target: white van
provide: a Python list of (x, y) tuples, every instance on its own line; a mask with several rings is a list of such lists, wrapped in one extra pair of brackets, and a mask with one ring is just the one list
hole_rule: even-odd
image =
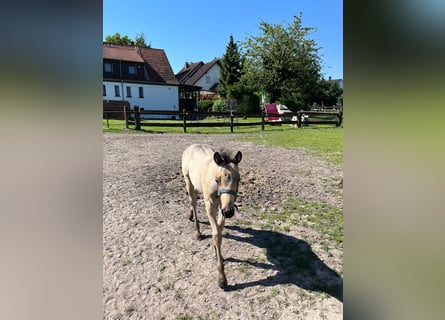
[(289, 113), (291, 112), (288, 108), (288, 107), (282, 104), (278, 104), (277, 107), (279, 114)]

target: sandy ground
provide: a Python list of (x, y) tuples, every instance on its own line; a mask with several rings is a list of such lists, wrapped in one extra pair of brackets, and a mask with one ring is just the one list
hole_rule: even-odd
[[(296, 225), (289, 230), (277, 232), (261, 226), (260, 215), (282, 210), (284, 200), (289, 196), (327, 203), (342, 210), (343, 195), (338, 183), (344, 174), (341, 167), (311, 157), (305, 151), (266, 147), (236, 140), (234, 135), (166, 134), (123, 134), (103, 133), (103, 289), (104, 319), (342, 319), (343, 315), (343, 254), (342, 249), (323, 245), (315, 231)], [(229, 286), (225, 291), (218, 287), (216, 267), (210, 229), (202, 202), (198, 200), (198, 215), (204, 240), (196, 240), (192, 222), (187, 219), (188, 205), (181, 170), (181, 154), (188, 145), (196, 142), (209, 144), (215, 148), (225, 147), (243, 152), (243, 158), (239, 166), (242, 180), (237, 203), (240, 209), (233, 218), (227, 220), (222, 246), (226, 274)], [(301, 256), (311, 261), (303, 270), (295, 265)], [(245, 220), (256, 221), (251, 225), (242, 224)]]

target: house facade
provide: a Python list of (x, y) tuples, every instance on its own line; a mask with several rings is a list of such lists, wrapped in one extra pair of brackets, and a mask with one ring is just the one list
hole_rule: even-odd
[(179, 83), (174, 74), (164, 50), (151, 48), (143, 48), (130, 45), (124, 45), (108, 43), (103, 43), (103, 90), (104, 112), (115, 109), (121, 111), (124, 104), (129, 105), (131, 109), (135, 106), (149, 110), (179, 111)]
[(196, 63), (185, 63), (184, 67), (175, 75), (180, 85), (184, 85), (200, 87), (200, 99), (211, 99), (217, 95), (216, 91), (216, 87), (219, 81), (220, 74), (221, 70), (220, 64), (218, 59), (215, 59), (207, 63), (201, 61)]

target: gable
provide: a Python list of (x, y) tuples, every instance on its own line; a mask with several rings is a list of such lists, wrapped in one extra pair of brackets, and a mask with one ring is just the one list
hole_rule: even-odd
[[(176, 76), (180, 84), (184, 84), (188, 85), (210, 87), (214, 85), (214, 83), (218, 81), (219, 77), (219, 68), (218, 59), (215, 59), (210, 62), (206, 63), (201, 62), (192, 64), (183, 68)], [(213, 71), (216, 75), (212, 77), (211, 83), (207, 83), (205, 76)]]

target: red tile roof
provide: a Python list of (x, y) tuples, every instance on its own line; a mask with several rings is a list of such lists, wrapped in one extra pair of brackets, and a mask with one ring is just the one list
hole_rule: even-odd
[(160, 49), (148, 48), (138, 48), (140, 54), (146, 63), (149, 79), (153, 81), (162, 81), (166, 83), (173, 84), (178, 84), (178, 80), (176, 78), (166, 55), (164, 50)]
[(143, 58), (136, 52), (136, 47), (130, 46), (120, 45), (108, 43), (103, 43), (103, 58), (107, 59), (116, 60), (128, 61), (135, 62), (144, 62)]
[(103, 58), (106, 59), (127, 61), (144, 63), (146, 74), (146, 81), (169, 84), (178, 84), (178, 81), (175, 76), (164, 50), (162, 49), (146, 48), (142, 48), (129, 45), (112, 44), (108, 43), (103, 43)]

